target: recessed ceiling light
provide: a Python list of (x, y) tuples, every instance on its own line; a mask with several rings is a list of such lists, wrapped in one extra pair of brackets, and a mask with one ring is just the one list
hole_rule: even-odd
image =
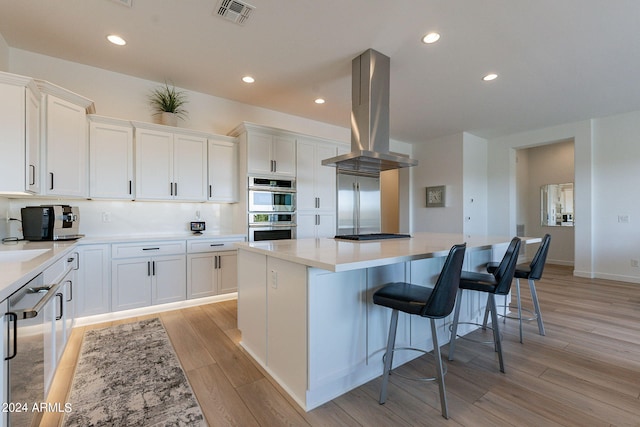
[(107, 36), (107, 40), (113, 44), (120, 46), (122, 46), (126, 45), (126, 41), (120, 36), (113, 34)]
[(498, 75), (494, 73), (492, 73), (485, 75), (483, 78), (484, 81), (490, 81), (495, 80), (498, 76)]
[(317, 104), (323, 104), (325, 103), (325, 99), (321, 98), (318, 98), (313, 101)]
[(422, 38), (422, 42), (426, 44), (429, 44), (434, 43), (439, 40), (440, 36), (440, 34), (436, 32), (432, 32), (428, 34), (427, 34)]
[(255, 79), (253, 77), (249, 76), (244, 76), (242, 79), (243, 82), (248, 83), (254, 83), (255, 81)]

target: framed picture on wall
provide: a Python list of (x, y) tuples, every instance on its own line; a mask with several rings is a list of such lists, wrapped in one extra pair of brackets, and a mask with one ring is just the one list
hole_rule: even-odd
[(445, 207), (446, 195), (446, 186), (442, 185), (438, 186), (426, 187), (426, 207)]

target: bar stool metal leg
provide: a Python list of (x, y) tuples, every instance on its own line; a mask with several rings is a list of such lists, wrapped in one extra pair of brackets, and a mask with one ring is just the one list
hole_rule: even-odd
[(442, 416), (446, 419), (448, 419), (448, 407), (447, 403), (443, 369), (440, 349), (437, 336), (437, 331), (435, 321), (432, 317), (430, 320), (431, 326), (432, 338), (434, 349), (433, 351), (435, 360), (436, 372), (436, 377), (438, 381), (439, 390)]
[(462, 299), (462, 289), (458, 289), (456, 302), (454, 309), (454, 317), (453, 322), (451, 328), (451, 334), (448, 353), (448, 360), (453, 361), (455, 347), (457, 334), (457, 330)]
[(545, 335), (545, 331), (543, 322), (539, 305), (536, 288), (535, 287), (534, 280), (530, 279), (528, 280), (536, 317), (537, 317), (537, 321), (539, 329), (539, 334), (543, 336)]
[(492, 328), (494, 336), (495, 348), (498, 353), (499, 361), (500, 371), (504, 373), (505, 372), (504, 365), (500, 335), (499, 328), (497, 310), (496, 312), (495, 294), (489, 294), (489, 300), (492, 322)]
[(383, 378), (379, 401), (380, 404), (384, 404), (387, 397), (387, 388), (389, 375), (392, 367), (393, 352), (395, 344), (396, 335), (399, 311), (394, 309), (392, 313), (389, 330), (387, 348), (384, 359), (384, 365)]

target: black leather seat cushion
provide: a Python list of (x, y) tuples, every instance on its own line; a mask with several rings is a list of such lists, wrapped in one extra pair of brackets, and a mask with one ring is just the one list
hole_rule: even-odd
[[(529, 264), (519, 264), (521, 265), (516, 265), (516, 269), (514, 275), (515, 278), (528, 279), (531, 272), (531, 268)], [(489, 273), (493, 273), (498, 267), (500, 263), (494, 262), (488, 263), (486, 268)]]
[(375, 292), (373, 296), (373, 300), (375, 304), (387, 307), (411, 314), (420, 315), (428, 300), (432, 293), (433, 288), (414, 285), (403, 282), (395, 282), (387, 285)]
[(493, 293), (498, 283), (495, 278), (492, 274), (482, 273), (478, 272), (462, 271), (460, 278), (460, 288), (465, 289)]

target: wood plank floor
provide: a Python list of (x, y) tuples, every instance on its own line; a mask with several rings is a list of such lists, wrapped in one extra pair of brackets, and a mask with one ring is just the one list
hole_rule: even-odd
[[(508, 426), (640, 426), (640, 285), (602, 280), (591, 280), (572, 277), (570, 268), (549, 265), (537, 287), (547, 334), (539, 337), (535, 321), (525, 323), (524, 345), (518, 342), (517, 321), (508, 319), (503, 325), (506, 374), (500, 373), (492, 346), (460, 340), (456, 350), (456, 360), (448, 363), (446, 382), (450, 414), (450, 420), (441, 418), (437, 386), (432, 383), (419, 383), (392, 376), (387, 404), (377, 404), (380, 379), (374, 380), (306, 414), (263, 372), (239, 346), (240, 335), (236, 323), (236, 301), (229, 301), (159, 314), (169, 335), (209, 424), (215, 426), (415, 426), (419, 425)], [(58, 371), (49, 401), (65, 402), (85, 327), (75, 329)], [(427, 355), (399, 368), (409, 375), (432, 373), (431, 355)], [(46, 414), (41, 425), (54, 426), (62, 420), (58, 414)], [(523, 306), (531, 307), (527, 283), (523, 283)], [(446, 358), (447, 345), (441, 349)]]

